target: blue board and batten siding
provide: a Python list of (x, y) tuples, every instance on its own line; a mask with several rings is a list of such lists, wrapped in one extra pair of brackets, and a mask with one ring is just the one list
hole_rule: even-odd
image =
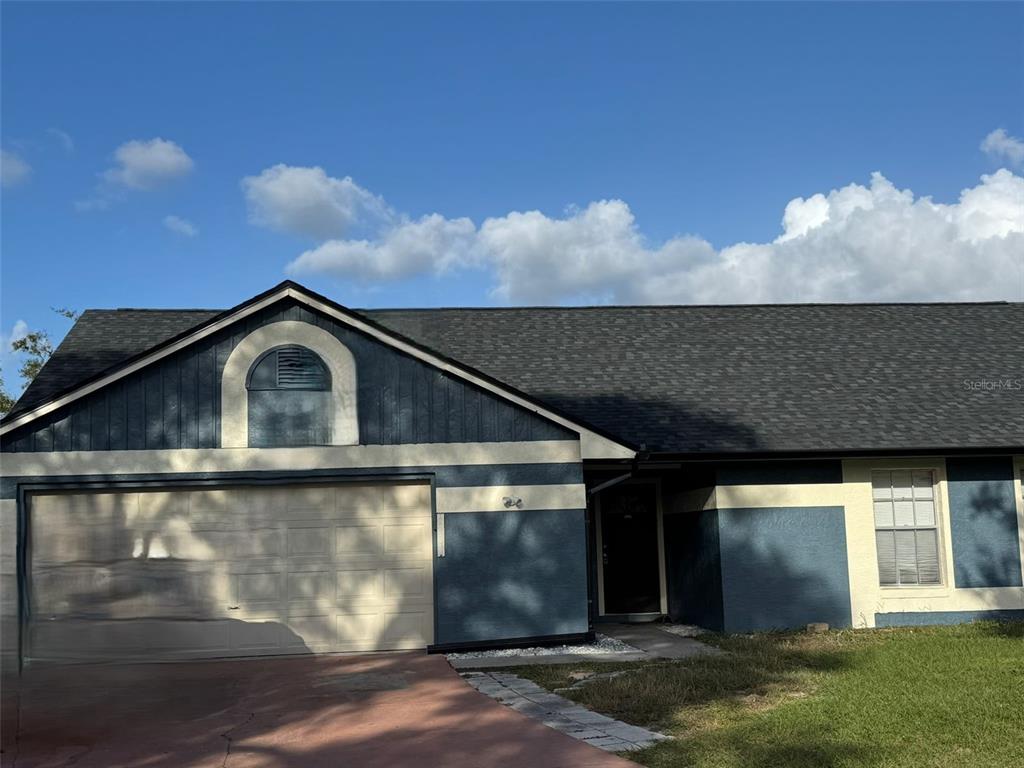
[(394, 349), (330, 317), (289, 299), (267, 308), (50, 415), (4, 438), (3, 451), (78, 451), (207, 448), (219, 447), (220, 423), (220, 384), (223, 368), (232, 350), (249, 333), (271, 323), (284, 320), (307, 322), (329, 331), (353, 353), (357, 370), (360, 444), (374, 445), (464, 442), (500, 442), (575, 439), (576, 433)]

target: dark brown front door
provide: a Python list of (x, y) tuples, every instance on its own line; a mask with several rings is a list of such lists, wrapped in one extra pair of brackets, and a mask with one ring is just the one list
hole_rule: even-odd
[(602, 558), (605, 614), (656, 613), (661, 611), (657, 518), (657, 489), (653, 483), (636, 483), (615, 486), (602, 493), (600, 502), (601, 518)]

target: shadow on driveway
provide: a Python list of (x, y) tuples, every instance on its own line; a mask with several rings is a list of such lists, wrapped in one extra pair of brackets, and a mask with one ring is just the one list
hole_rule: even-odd
[(439, 767), (627, 768), (634, 764), (584, 744), (504, 707), (467, 686), (442, 657), (415, 653), (171, 664), (45, 667), (28, 670), (20, 686), (20, 723), (17, 744), (8, 744), (2, 764), (20, 768), (71, 765), (81, 768), (184, 768), (190, 766), (227, 766), (231, 768), (318, 768), (422, 766)]

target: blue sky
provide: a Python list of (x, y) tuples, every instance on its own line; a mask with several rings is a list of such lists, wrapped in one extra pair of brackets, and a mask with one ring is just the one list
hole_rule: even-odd
[(1024, 160), (1024, 4), (619, 5), (57, 4), (5, 3), (2, 8), (2, 136), (5, 185), (2, 198), (2, 330), (8, 336), (17, 320), (60, 336), (66, 327), (47, 307), (230, 306), (290, 276), (352, 306), (475, 305), (529, 303), (1024, 298), (1022, 164)]

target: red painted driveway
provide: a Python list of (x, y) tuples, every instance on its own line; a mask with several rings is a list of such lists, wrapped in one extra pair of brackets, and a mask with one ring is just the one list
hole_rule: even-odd
[(6, 732), (3, 764), (26, 768), (73, 765), (77, 768), (185, 768), (191, 766), (227, 766), (231, 768), (394, 768), (401, 765), (428, 768), (635, 768), (635, 764), (582, 743), (508, 709), (468, 687), (442, 657), (411, 653), (358, 656), (156, 665), (80, 666), (29, 670), (20, 686), (20, 720), (16, 745)]

